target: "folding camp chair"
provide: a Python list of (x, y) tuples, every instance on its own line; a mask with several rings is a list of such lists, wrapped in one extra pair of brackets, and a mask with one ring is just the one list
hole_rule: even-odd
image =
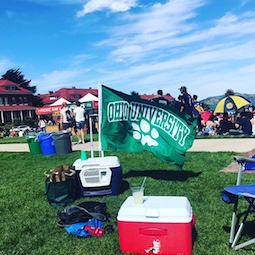
[[(245, 169), (245, 163), (255, 163), (255, 158), (250, 158), (238, 156), (233, 158), (238, 164), (239, 168), (238, 173), (236, 185), (234, 186), (225, 187), (222, 193), (222, 200), (228, 203), (232, 203), (234, 204), (233, 208), (232, 219), (230, 234), (229, 246), (235, 250), (240, 249), (248, 245), (255, 243), (255, 238), (242, 243), (238, 245), (237, 244), (241, 236), (246, 221), (249, 214), (255, 212), (255, 204), (254, 206), (255, 198), (255, 184), (241, 184), (242, 173)], [(242, 213), (238, 213), (238, 203), (239, 197), (243, 197), (248, 203), (247, 209)], [(242, 216), (243, 218), (241, 224), (237, 227), (238, 220), (236, 220)]]

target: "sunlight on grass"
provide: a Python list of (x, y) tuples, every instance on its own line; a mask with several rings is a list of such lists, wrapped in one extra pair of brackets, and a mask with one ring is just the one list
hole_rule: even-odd
[[(2, 222), (2, 233), (0, 241), (0, 254), (57, 254), (116, 255), (122, 254), (119, 248), (118, 233), (116, 219), (120, 206), (131, 193), (129, 187), (141, 184), (146, 175), (145, 195), (164, 196), (186, 196), (189, 200), (197, 219), (196, 229), (197, 235), (193, 251), (193, 255), (205, 255), (210, 254), (215, 255), (236, 254), (236, 252), (228, 248), (229, 233), (223, 227), (230, 227), (232, 206), (221, 201), (221, 191), (225, 186), (234, 184), (236, 179), (236, 173), (223, 173), (218, 171), (231, 163), (235, 153), (225, 152), (215, 153), (189, 152), (183, 170), (179, 171), (174, 167), (160, 161), (149, 153), (106, 153), (106, 155), (115, 155), (119, 158), (123, 171), (123, 180), (128, 186), (119, 196), (108, 196), (89, 198), (85, 198), (75, 201), (75, 205), (83, 201), (96, 201), (105, 202), (111, 215), (109, 224), (113, 224), (115, 231), (111, 234), (107, 233), (101, 238), (92, 237), (81, 239), (68, 235), (65, 230), (57, 226), (57, 210), (49, 205), (43, 193), (45, 177), (43, 172), (63, 164), (72, 165), (80, 155), (79, 151), (66, 155), (55, 155), (48, 157), (41, 155), (32, 156), (28, 153), (12, 153), (0, 152), (1, 168), (0, 203)], [(246, 181), (255, 182), (255, 175), (243, 175)], [(237, 254), (255, 254), (253, 250), (241, 250)]]

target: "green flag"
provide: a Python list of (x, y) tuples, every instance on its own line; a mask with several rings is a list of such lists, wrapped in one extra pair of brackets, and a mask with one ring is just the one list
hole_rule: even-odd
[(192, 146), (196, 132), (197, 119), (182, 113), (172, 107), (138, 98), (112, 89), (105, 86), (101, 85), (102, 89), (101, 116), (101, 140), (102, 150), (133, 152), (149, 151), (163, 161), (181, 168), (184, 164), (186, 151)]

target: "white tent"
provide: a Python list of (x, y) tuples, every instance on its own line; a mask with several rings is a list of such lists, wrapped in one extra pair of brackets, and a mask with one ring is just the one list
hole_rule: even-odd
[(72, 103), (67, 100), (63, 98), (59, 98), (59, 99), (50, 105), (51, 106), (57, 106), (62, 105), (63, 102), (67, 102), (65, 103), (70, 104)]
[(86, 102), (94, 101), (98, 101), (98, 98), (92, 94), (90, 93), (87, 94), (83, 97), (80, 99), (79, 100), (81, 103)]

